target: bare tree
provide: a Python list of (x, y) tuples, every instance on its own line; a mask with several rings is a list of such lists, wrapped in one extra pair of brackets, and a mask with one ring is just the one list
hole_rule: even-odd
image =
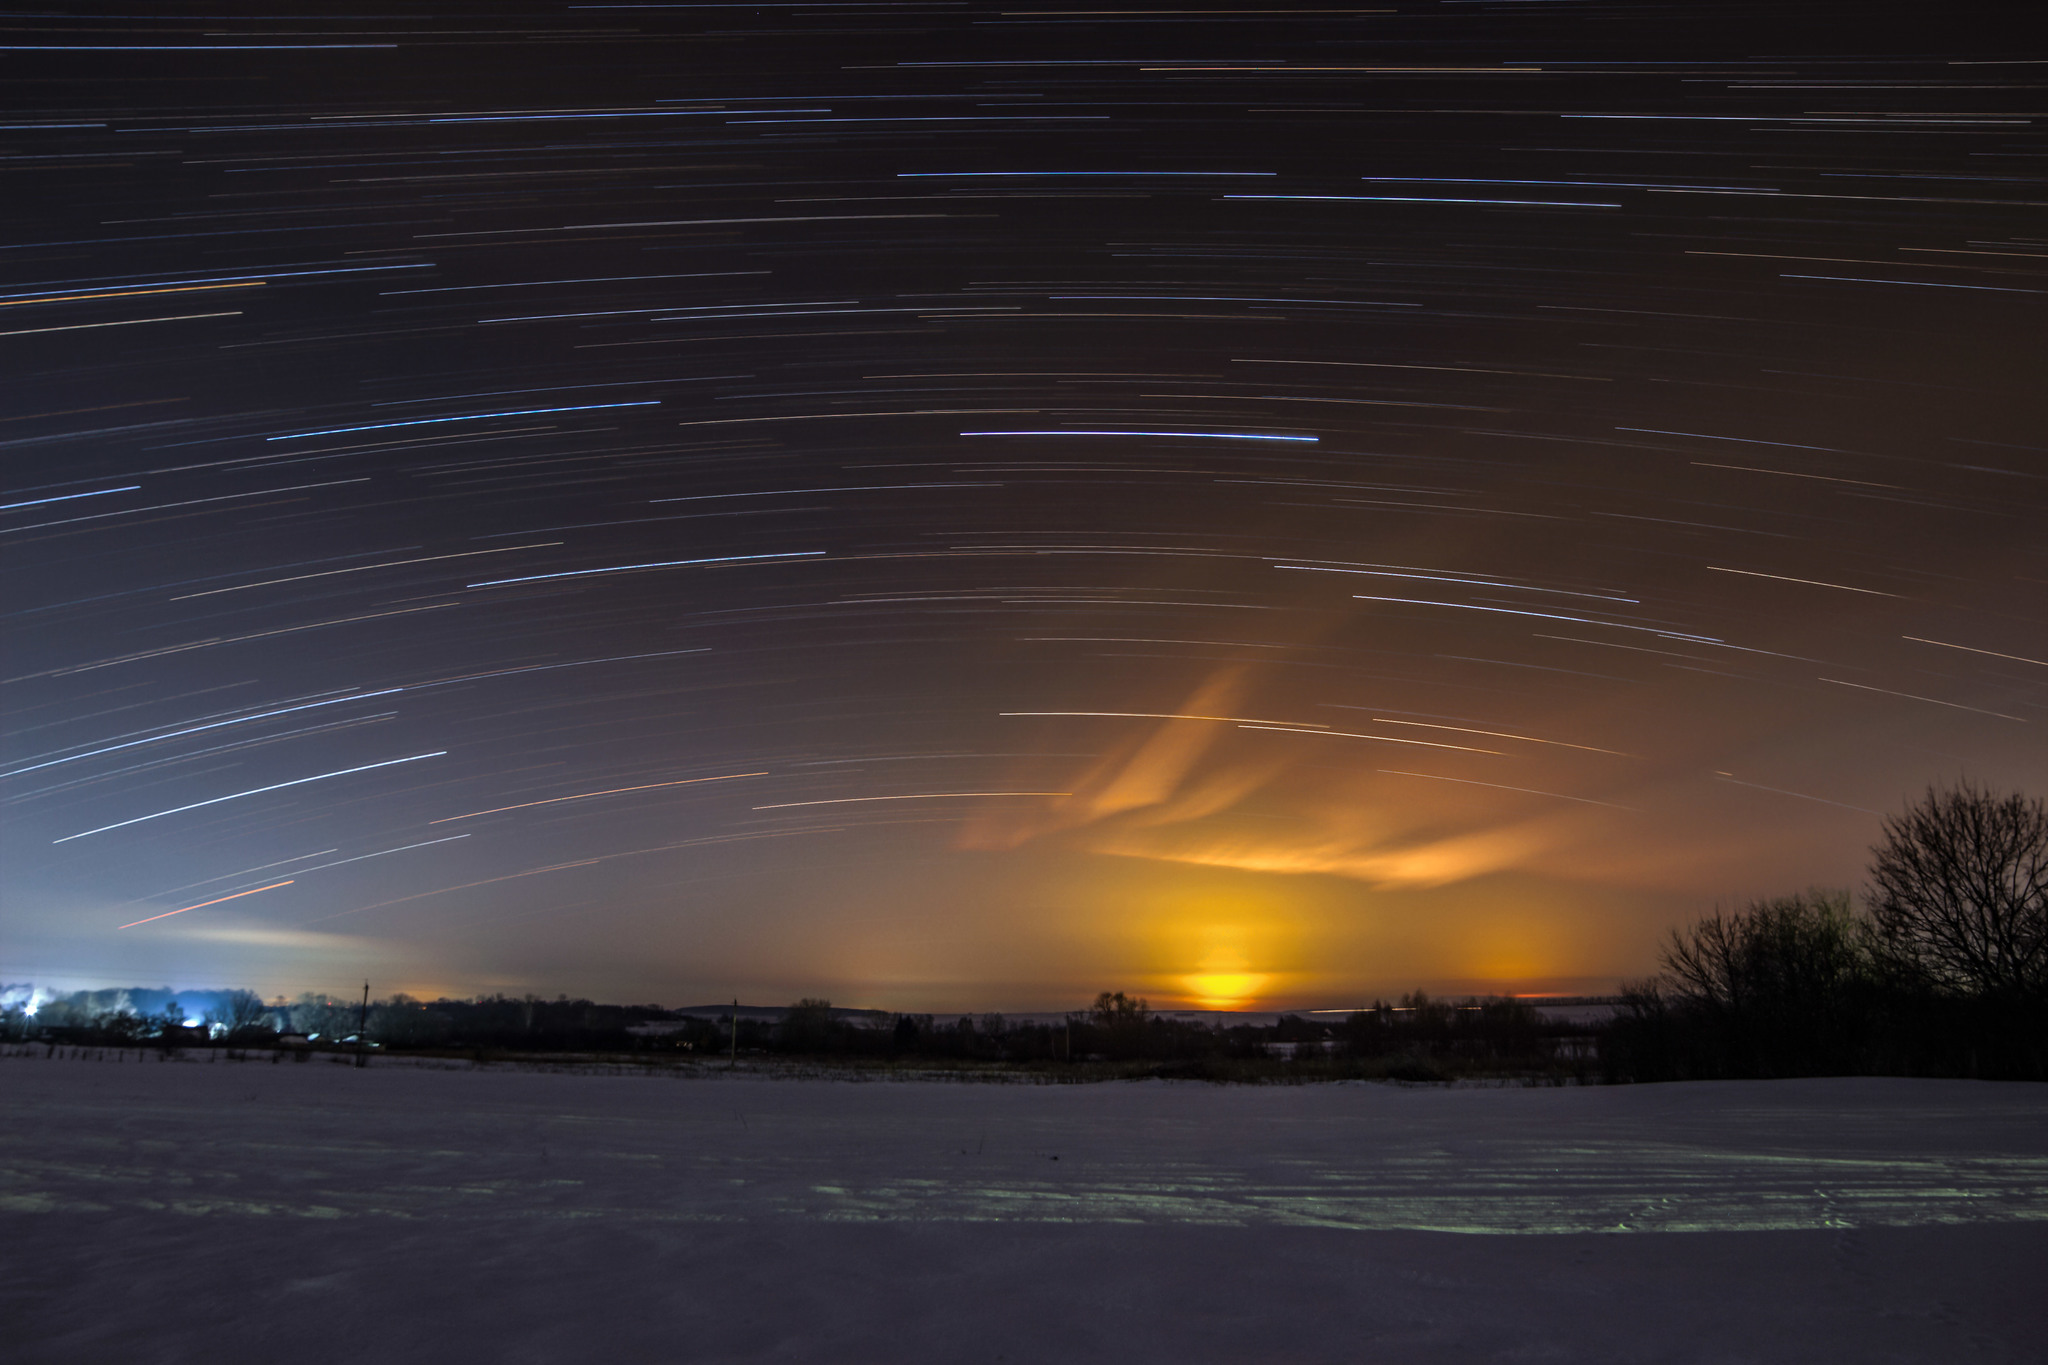
[(293, 1031), (315, 1037), (324, 1042), (337, 1041), (355, 1032), (356, 1011), (351, 1004), (313, 993), (302, 993), (289, 1009), (289, 1021)]
[(1684, 931), (1674, 929), (1661, 957), (1670, 983), (1679, 999), (1736, 1014), (1755, 1009), (1811, 1008), (1836, 996), (1859, 971), (1863, 961), (1860, 931), (1846, 891), (1816, 891), (1755, 902), (1735, 915), (1717, 912)]
[(207, 1024), (220, 1024), (228, 1037), (239, 1040), (252, 1033), (270, 1031), (271, 1011), (254, 992), (244, 989), (227, 991), (206, 1017)]
[(1880, 950), (1891, 965), (1937, 988), (1974, 994), (2035, 995), (2048, 991), (2048, 808), (2019, 794), (1995, 794), (1965, 781), (1953, 788), (1934, 789), (1902, 815), (1885, 818), (1883, 840), (1873, 851), (1871, 913)]
[(1142, 998), (1129, 997), (1122, 990), (1114, 993), (1104, 991), (1099, 994), (1088, 1012), (1096, 1025), (1106, 1028), (1143, 1024), (1149, 1014), (1148, 1002)]

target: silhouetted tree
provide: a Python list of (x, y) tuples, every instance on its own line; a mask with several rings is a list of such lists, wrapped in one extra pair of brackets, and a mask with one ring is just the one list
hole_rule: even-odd
[(288, 1011), (293, 1031), (306, 1034), (323, 1042), (331, 1042), (355, 1033), (357, 1013), (349, 1003), (313, 993), (302, 993)]
[(1882, 842), (1873, 849), (1871, 914), (1879, 951), (1887, 966), (1940, 991), (2026, 998), (2048, 994), (2048, 808), (2017, 793), (1998, 795), (1965, 781), (1950, 789), (1933, 788), (1904, 814), (1885, 818)]
[(1846, 891), (1817, 891), (1756, 902), (1741, 914), (1712, 914), (1685, 931), (1674, 930), (1661, 958), (1674, 991), (1681, 999), (1735, 1015), (1759, 1010), (1805, 1012), (1826, 1009), (1863, 972), (1866, 962), (1862, 931)]
[(1098, 1027), (1111, 1028), (1121, 1025), (1142, 1024), (1149, 1013), (1148, 1002), (1142, 998), (1130, 997), (1121, 991), (1112, 993), (1105, 991), (1099, 994), (1089, 1011), (1091, 1019)]
[(1863, 1015), (1873, 1001), (1868, 925), (1854, 914), (1848, 892), (1815, 891), (1754, 902), (1742, 913), (1714, 913), (1686, 930), (1674, 930), (1661, 956), (1666, 975), (1629, 992), (1624, 1014), (1659, 1018), (1668, 1033), (1673, 1017), (1688, 1023), (1690, 1056), (1681, 1069), (1692, 1074), (1785, 1075), (1853, 1069), (1866, 1031)]
[(238, 1042), (251, 1041), (259, 1035), (272, 1032), (270, 1010), (254, 992), (242, 989), (227, 991), (204, 1017), (208, 1025), (220, 1025), (229, 1041)]
[(813, 1052), (828, 1049), (835, 1039), (830, 1000), (806, 997), (788, 1007), (779, 1030), (780, 1038), (785, 1047), (798, 1052)]

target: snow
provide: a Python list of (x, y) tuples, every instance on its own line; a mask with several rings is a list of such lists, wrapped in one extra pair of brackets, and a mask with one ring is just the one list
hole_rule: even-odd
[(1077, 1086), (567, 1073), (528, 1068), (433, 1069), (379, 1057), (361, 1071), (318, 1056), (299, 1062), (47, 1058), (39, 1047), (0, 1058), (0, 1334), (8, 1361), (185, 1361), (258, 1350), (305, 1360), (1007, 1362), (1668, 1361), (2040, 1361), (2048, 1332), (2039, 1268), (2048, 1263), (2048, 1086), (1892, 1079), (1845, 1079), (1604, 1088), (1233, 1087), (1157, 1082)]

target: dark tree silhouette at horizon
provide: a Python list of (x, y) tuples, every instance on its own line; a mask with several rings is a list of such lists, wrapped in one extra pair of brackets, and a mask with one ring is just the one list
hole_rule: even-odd
[(1883, 839), (1873, 850), (1871, 916), (1875, 947), (1887, 967), (1920, 983), (1949, 993), (2026, 998), (2048, 995), (2048, 807), (2019, 793), (1997, 794), (1965, 780), (1950, 788), (1934, 788), (1902, 814), (1885, 818)]

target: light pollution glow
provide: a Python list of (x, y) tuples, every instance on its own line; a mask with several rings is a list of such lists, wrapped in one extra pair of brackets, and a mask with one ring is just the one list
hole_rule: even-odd
[[(2036, 76), (1940, 6), (1899, 26), (1762, 20), (1754, 43), (1710, 5), (1621, 26), (1575, 6), (1025, 13), (927, 5), (906, 25), (849, 10), (628, 4), (605, 16), (516, 4), (512, 30), (333, 15), (340, 42), (292, 48), (292, 79), (250, 83), (249, 53), (167, 10), (133, 66), (47, 17), (23, 19), (43, 107), (4, 129), (29, 213), (1, 231), (0, 620), (0, 984), (574, 994), (619, 1001), (795, 1000), (923, 1011), (1062, 1009), (1120, 989), (1165, 1006), (1322, 1007), (1410, 991), (1601, 991), (1651, 971), (1668, 928), (1751, 897), (1859, 884), (1882, 817), (1940, 782), (2048, 792), (2043, 344)], [(233, 310), (161, 314), (170, 291), (232, 291)]]

